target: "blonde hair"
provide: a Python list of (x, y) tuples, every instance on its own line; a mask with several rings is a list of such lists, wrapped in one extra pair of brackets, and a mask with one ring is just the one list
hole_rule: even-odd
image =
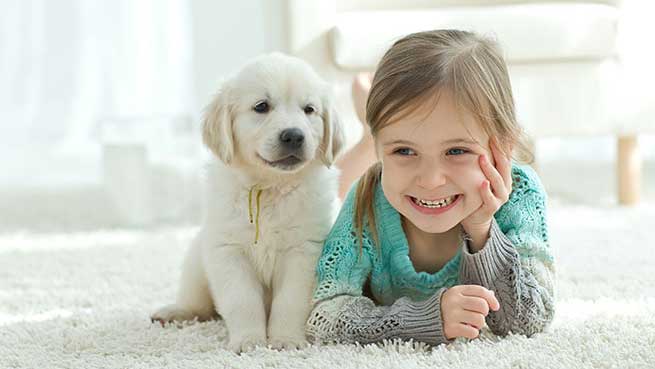
[[(471, 32), (455, 30), (435, 30), (411, 34), (395, 42), (382, 58), (375, 73), (366, 105), (366, 119), (374, 139), (381, 128), (416, 111), (421, 105), (436, 96), (441, 89), (447, 89), (453, 94), (457, 105), (472, 114), (483, 130), (498, 143), (500, 149), (506, 154), (511, 154), (516, 161), (528, 163), (534, 161), (527, 137), (516, 120), (514, 104), (507, 67), (496, 42)], [(357, 185), (355, 196), (354, 227), (361, 247), (365, 220), (376, 244), (379, 244), (374, 211), (374, 196), (382, 171), (382, 163), (378, 162), (369, 168)]]

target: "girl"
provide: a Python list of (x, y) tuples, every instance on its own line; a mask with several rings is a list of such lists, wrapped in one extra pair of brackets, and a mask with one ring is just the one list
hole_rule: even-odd
[(307, 335), (315, 341), (372, 343), (387, 339), (412, 339), (435, 345), (448, 342), (458, 337), (475, 338), (485, 323), (496, 334), (505, 335), (510, 332), (529, 335), (542, 331), (553, 318), (553, 262), (546, 229), (545, 208), (546, 195), (536, 174), (527, 166), (512, 163), (511, 157), (527, 163), (532, 160), (522, 131), (516, 121), (507, 67), (496, 45), (491, 41), (465, 31), (439, 30), (412, 34), (396, 42), (383, 57), (374, 76), (366, 107), (366, 115), (379, 161), (366, 172), (348, 194), (338, 218), (326, 240), (317, 269), (318, 281), (313, 300), (314, 306), (307, 323)]

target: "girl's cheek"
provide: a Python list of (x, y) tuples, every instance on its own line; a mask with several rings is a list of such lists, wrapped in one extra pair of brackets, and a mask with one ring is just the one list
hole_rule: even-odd
[(482, 203), (482, 198), (480, 192), (480, 186), (485, 179), (485, 177), (479, 165), (476, 168), (477, 160), (473, 160), (465, 165), (461, 165), (457, 168), (453, 170), (453, 181), (457, 182), (458, 188), (463, 192), (464, 196), (465, 216), (469, 215), (478, 208)]
[(476, 158), (475, 160), (471, 160), (464, 163), (459, 163), (459, 165), (453, 165), (452, 170), (456, 181), (460, 182), (460, 186), (464, 187), (464, 189), (472, 190), (477, 192), (478, 188), (486, 178), (479, 165), (479, 164)]

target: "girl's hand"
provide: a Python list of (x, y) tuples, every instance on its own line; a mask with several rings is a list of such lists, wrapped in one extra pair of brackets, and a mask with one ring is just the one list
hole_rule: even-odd
[(442, 323), (444, 336), (448, 339), (453, 339), (459, 337), (463, 337), (471, 339), (478, 337), (479, 331), (485, 324), (485, 318), (488, 314), (490, 309), (496, 311), (500, 308), (500, 304), (495, 296), (494, 292), (478, 285), (459, 285), (450, 288), (445, 291), (441, 298), (441, 309)]
[(510, 158), (501, 152), (498, 148), (495, 140), (491, 138), (490, 145), (492, 158), (495, 163), (495, 167), (484, 154), (479, 156), (479, 164), (486, 179), (480, 186), (480, 191), (482, 202), (481, 206), (469, 216), (461, 222), (465, 232), (471, 237), (470, 247), (472, 252), (476, 252), (483, 248), (488, 238), (492, 220), (494, 215), (502, 205), (508, 201), (512, 188), (511, 165)]

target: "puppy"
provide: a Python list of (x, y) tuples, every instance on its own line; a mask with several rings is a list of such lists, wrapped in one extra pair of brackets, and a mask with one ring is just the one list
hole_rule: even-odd
[(152, 320), (164, 323), (197, 319), (201, 322), (219, 315), (225, 320), (229, 335), (229, 349), (239, 352), (252, 350), (256, 346), (268, 344), (275, 348), (297, 348), (306, 345), (305, 323), (311, 309), (311, 297), (315, 284), (315, 268), (324, 240), (336, 217), (340, 205), (337, 194), (338, 170), (331, 167), (342, 148), (344, 141), (343, 130), (336, 116), (329, 86), (304, 61), (278, 53), (257, 57), (224, 83), (208, 108), (203, 125), (203, 142), (216, 155), (209, 167), (204, 221), (184, 260), (179, 290), (175, 304), (163, 307), (151, 316)]

